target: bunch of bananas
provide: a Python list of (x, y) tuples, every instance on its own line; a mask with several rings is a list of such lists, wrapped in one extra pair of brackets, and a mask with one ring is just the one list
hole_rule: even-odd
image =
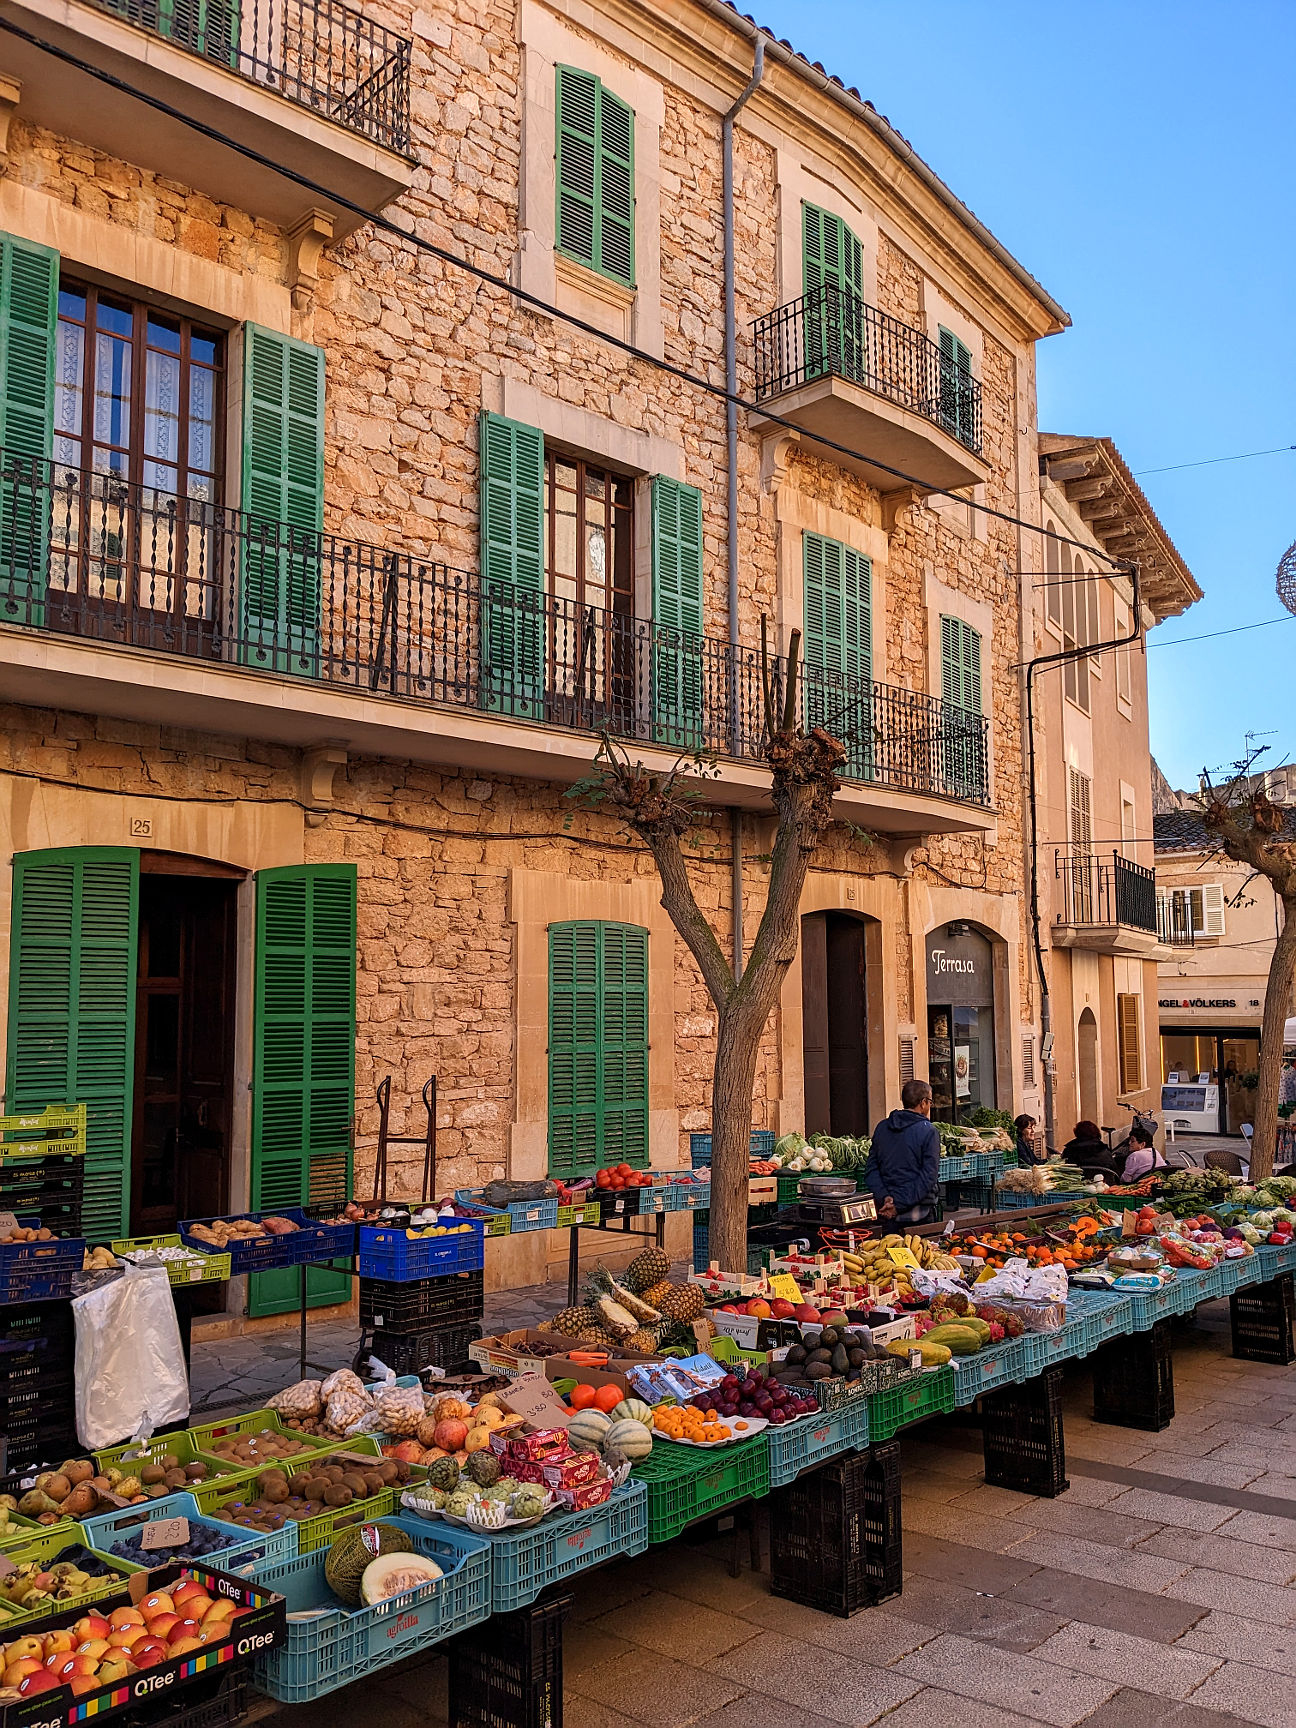
[(893, 1233), (864, 1243), (857, 1252), (842, 1250), (841, 1257), (848, 1273), (863, 1283), (896, 1288), (900, 1295), (912, 1294), (912, 1286), (908, 1268), (896, 1265), (889, 1250), (905, 1247), (923, 1269), (960, 1271), (958, 1262), (931, 1240), (912, 1234)]

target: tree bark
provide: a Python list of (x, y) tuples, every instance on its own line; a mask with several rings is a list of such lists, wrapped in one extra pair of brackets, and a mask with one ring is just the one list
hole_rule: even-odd
[(1269, 968), (1260, 1039), (1255, 1130), (1253, 1138), (1249, 1180), (1254, 1182), (1272, 1173), (1276, 1156), (1279, 1100), (1285, 1025), (1291, 1000), (1293, 978), (1296, 974), (1296, 895), (1283, 895), (1284, 920)]
[(741, 1273), (746, 1271), (748, 1190), (748, 1164), (753, 1107), (753, 1089), (763, 1021), (757, 1024), (748, 1004), (720, 1012), (712, 1084), (712, 1147), (709, 1258), (722, 1269)]

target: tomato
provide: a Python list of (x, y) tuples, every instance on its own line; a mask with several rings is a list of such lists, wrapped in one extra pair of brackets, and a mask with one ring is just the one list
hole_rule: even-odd
[(615, 1167), (615, 1173), (625, 1177), (630, 1176), (633, 1172), (631, 1166), (624, 1162)]
[(569, 1401), (572, 1409), (578, 1411), (582, 1411), (595, 1405), (597, 1394), (596, 1390), (593, 1386), (583, 1383), (576, 1383), (570, 1395)]
[(605, 1169), (601, 1169), (596, 1173), (595, 1184), (597, 1188), (607, 1190), (611, 1185), (611, 1177), (609, 1171)]
[(627, 1184), (624, 1176), (617, 1171), (610, 1176), (609, 1185), (613, 1190), (623, 1190)]
[(595, 1393), (593, 1403), (594, 1408), (606, 1414), (610, 1414), (623, 1399), (624, 1394), (618, 1385), (613, 1384), (600, 1387)]

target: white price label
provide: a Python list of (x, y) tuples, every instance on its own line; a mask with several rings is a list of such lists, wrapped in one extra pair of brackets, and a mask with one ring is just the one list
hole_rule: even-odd
[(152, 1519), (144, 1524), (140, 1538), (141, 1548), (147, 1552), (184, 1546), (190, 1541), (190, 1530), (188, 1518), (178, 1517)]

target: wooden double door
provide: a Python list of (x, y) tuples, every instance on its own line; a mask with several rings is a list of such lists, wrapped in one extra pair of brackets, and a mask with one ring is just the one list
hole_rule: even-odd
[(819, 912), (803, 916), (801, 930), (805, 1134), (860, 1135), (869, 1133), (866, 964), (866, 927), (863, 920), (843, 913)]

